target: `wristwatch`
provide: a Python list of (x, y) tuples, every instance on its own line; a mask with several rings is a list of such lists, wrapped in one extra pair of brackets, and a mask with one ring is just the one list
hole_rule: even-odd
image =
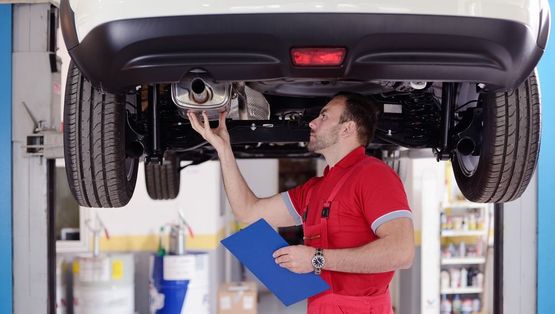
[(325, 259), (323, 253), (323, 249), (319, 248), (317, 248), (313, 257), (311, 261), (312, 265), (314, 269), (314, 273), (318, 275), (322, 272), (321, 271), (325, 264)]

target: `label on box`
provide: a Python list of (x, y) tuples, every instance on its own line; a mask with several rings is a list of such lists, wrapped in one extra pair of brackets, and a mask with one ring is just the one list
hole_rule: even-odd
[(178, 256), (166, 255), (163, 259), (163, 280), (189, 280), (193, 277), (195, 273), (196, 265), (194, 256), (187, 255), (183, 256), (183, 255)]
[(116, 259), (112, 261), (112, 279), (115, 280), (121, 280), (123, 277), (123, 271), (124, 265), (122, 260)]
[(106, 257), (98, 257), (94, 258), (89, 258), (79, 259), (77, 267), (79, 271), (79, 277), (80, 281), (85, 282), (95, 282), (108, 281), (110, 280), (111, 270), (110, 259)]
[(254, 309), (255, 304), (254, 297), (249, 295), (245, 295), (243, 298), (243, 309), (250, 310)]
[(229, 296), (224, 296), (220, 297), (220, 310), (230, 310), (232, 305), (231, 301), (231, 297)]

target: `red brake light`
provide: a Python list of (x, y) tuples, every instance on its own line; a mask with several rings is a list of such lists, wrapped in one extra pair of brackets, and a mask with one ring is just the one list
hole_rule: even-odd
[(293, 48), (291, 51), (291, 55), (294, 66), (338, 66), (342, 64), (346, 53), (346, 48)]

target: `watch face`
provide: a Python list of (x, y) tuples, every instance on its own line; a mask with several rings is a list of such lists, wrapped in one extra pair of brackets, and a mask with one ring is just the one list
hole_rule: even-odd
[(323, 256), (314, 256), (312, 260), (312, 263), (313, 267), (318, 268), (322, 268), (324, 266), (325, 260)]

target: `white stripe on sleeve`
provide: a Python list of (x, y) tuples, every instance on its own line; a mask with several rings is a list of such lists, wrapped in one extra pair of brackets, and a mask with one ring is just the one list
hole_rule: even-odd
[(375, 220), (371, 225), (371, 230), (375, 233), (379, 226), (380, 226), (384, 223), (392, 220), (395, 219), (404, 217), (412, 219), (412, 212), (409, 210), (396, 210), (398, 211), (393, 211), (383, 215)]
[(281, 196), (290, 214), (293, 218), (295, 221), (296, 225), (301, 225), (302, 223), (302, 219), (298, 212), (295, 208), (291, 200), (288, 192), (281, 192)]

